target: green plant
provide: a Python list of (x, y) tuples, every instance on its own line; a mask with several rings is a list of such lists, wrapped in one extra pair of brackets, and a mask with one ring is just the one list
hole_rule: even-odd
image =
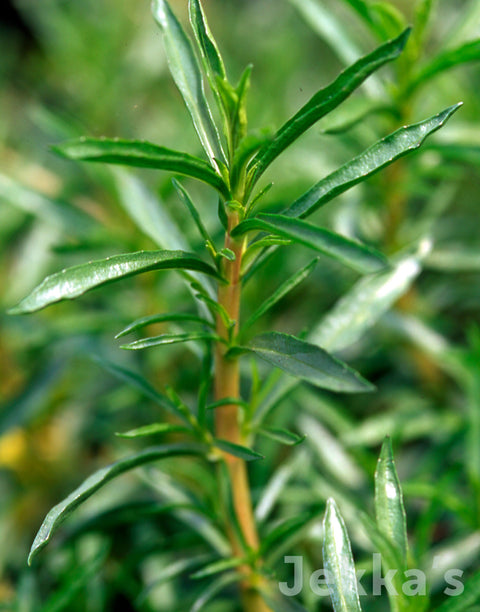
[[(324, 510), (313, 503), (308, 514), (273, 527), (259, 538), (253, 515), (245, 462), (261, 458), (251, 447), (258, 434), (289, 444), (301, 443), (303, 437), (281, 428), (268, 426), (265, 421), (274, 404), (268, 394), (275, 381), (275, 374), (263, 381), (253, 364), (249, 394), (240, 389), (240, 359), (250, 353), (287, 373), (325, 389), (343, 392), (369, 391), (372, 387), (362, 377), (323, 349), (335, 351), (347, 345), (362, 329), (363, 322), (355, 327), (353, 314), (342, 321), (343, 329), (331, 331), (326, 327), (306, 339), (272, 331), (251, 337), (250, 330), (257, 320), (312, 272), (316, 259), (289, 278), (242, 325), (240, 315), (242, 288), (278, 248), (299, 244), (343, 262), (357, 272), (376, 274), (362, 284), (363, 294), (369, 297), (363, 311), (383, 312), (409, 279), (407, 272), (417, 260), (415, 253), (400, 254), (390, 266), (378, 250), (303, 221), (321, 206), (422, 144), (424, 138), (442, 126), (458, 106), (452, 107), (420, 123), (397, 130), (313, 186), (280, 214), (258, 212), (268, 186), (260, 189), (258, 182), (272, 162), (299, 136), (343, 102), (371, 74), (400, 55), (408, 36), (407, 30), (352, 65), (329, 86), (319, 91), (298, 113), (273, 135), (247, 133), (246, 101), (251, 68), (247, 68), (235, 87), (227, 80), (224, 64), (208, 29), (199, 2), (190, 2), (191, 21), (195, 34), (195, 51), (166, 2), (155, 2), (154, 13), (162, 29), (172, 74), (185, 100), (208, 160), (142, 142), (84, 139), (57, 146), (56, 151), (69, 158), (167, 170), (202, 181), (218, 192), (218, 211), (224, 234), (223, 245), (216, 239), (217, 231), (209, 232), (184, 186), (176, 180), (175, 188), (192, 217), (212, 262), (208, 264), (196, 254), (177, 250), (131, 253), (77, 266), (49, 277), (12, 312), (33, 312), (55, 302), (76, 297), (95, 287), (151, 270), (180, 269), (198, 307), (198, 312), (179, 312), (150, 316), (128, 326), (120, 336), (156, 323), (193, 324), (195, 331), (172, 332), (131, 342), (124, 347), (131, 351), (180, 342), (192, 342), (202, 356), (202, 372), (198, 387), (198, 403), (193, 409), (171, 387), (161, 394), (141, 377), (109, 363), (110, 369), (138, 387), (171, 415), (171, 419), (127, 432), (126, 438), (142, 438), (148, 435), (181, 436), (181, 442), (155, 446), (117, 462), (95, 474), (49, 513), (32, 547), (31, 559), (50, 539), (62, 520), (76, 507), (114, 477), (137, 466), (181, 455), (192, 455), (191, 470), (205, 481), (204, 498), (172, 503), (164, 512), (186, 513), (209, 524), (216, 535), (214, 550), (219, 559), (205, 562), (204, 551), (196, 557), (200, 569), (195, 576), (213, 581), (191, 608), (198, 611), (217, 591), (234, 583), (241, 583), (244, 609), (258, 610), (288, 606), (268, 590), (269, 573), (274, 567), (269, 563), (287, 539)], [(214, 124), (195, 53), (199, 54), (218, 109), (219, 121)], [(345, 303), (351, 312), (356, 300), (350, 297)], [(400, 284), (392, 288), (391, 279), (400, 277)], [(379, 289), (389, 286), (390, 293)]]

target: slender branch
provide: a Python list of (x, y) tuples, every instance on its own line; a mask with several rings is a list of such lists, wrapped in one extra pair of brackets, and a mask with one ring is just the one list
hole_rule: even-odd
[[(235, 324), (234, 329), (230, 331), (220, 316), (217, 317), (217, 335), (226, 340), (238, 332), (241, 294), (241, 280), (240, 275), (241, 261), (245, 246), (245, 239), (234, 240), (230, 235), (232, 230), (240, 221), (238, 211), (229, 214), (229, 223), (224, 245), (235, 254), (235, 259), (231, 261), (225, 260), (223, 270), (227, 283), (218, 287), (218, 300)], [(234, 509), (246, 543), (253, 550), (257, 550), (259, 545), (252, 504), (246, 462), (225, 452), (224, 456), (228, 467), (233, 495)], [(223, 343), (217, 341), (215, 359), (215, 397), (217, 401), (226, 398), (240, 398), (240, 376), (238, 359), (226, 357), (227, 346)], [(239, 406), (235, 404), (227, 404), (216, 409), (216, 437), (238, 444), (244, 444), (240, 423)], [(246, 577), (242, 584), (242, 598), (245, 612), (270, 612), (268, 608), (255, 588), (261, 585), (262, 578), (248, 567), (244, 567)], [(228, 525), (227, 530), (235, 556), (244, 556), (242, 545), (237, 539), (232, 528)]]

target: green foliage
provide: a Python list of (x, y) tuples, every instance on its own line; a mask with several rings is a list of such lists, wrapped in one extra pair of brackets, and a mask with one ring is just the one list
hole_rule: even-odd
[[(29, 564), (50, 541), (58, 543), (26, 572), (23, 537), (11, 535), (0, 555), (0, 568), (10, 570), (0, 590), (18, 580), (13, 610), (100, 612), (127, 604), (137, 610), (287, 611), (329, 609), (407, 612), (467, 610), (479, 602), (478, 554), (480, 547), (478, 273), (476, 225), (479, 152), (476, 91), (479, 51), (474, 27), (475, 3), (459, 9), (453, 1), (375, 2), (368, 0), (287, 0), (275, 3), (275, 30), (266, 35), (254, 14), (268, 4), (215, 2), (205, 11), (200, 0), (187, 2), (192, 37), (166, 0), (154, 0), (152, 9), (165, 46), (165, 67), (143, 6), (133, 4), (130, 39), (118, 28), (101, 35), (102, 24), (121, 16), (108, 0), (79, 7), (53, 0), (44, 8), (22, 6), (45, 52), (45, 97), (32, 116), (58, 156), (34, 161), (33, 138), (10, 100), (0, 102), (14, 118), (0, 122), (7, 144), (0, 152), (6, 167), (0, 181), (0, 242), (8, 252), (4, 302), (10, 314), (32, 313), (56, 305), (32, 317), (11, 317), (0, 349), (5, 371), (0, 381), (9, 398), (0, 405), (0, 464), (13, 476), (1, 489), (7, 518), (24, 491), (34, 490), (26, 505), (42, 512), (53, 503), (31, 546)], [(331, 603), (305, 584), (295, 597), (282, 596), (277, 584), (290, 578), (284, 554), (302, 555), (306, 573), (325, 566)], [(381, 553), (384, 577), (393, 572), (396, 594), (369, 595), (361, 609), (354, 564), (373, 573), (371, 551)], [(465, 569), (463, 595), (444, 598), (441, 570)], [(168, 67), (199, 139), (193, 144), (163, 69)], [(426, 572), (428, 591), (412, 598), (404, 571), (416, 568)], [(174, 149), (147, 141), (79, 135), (84, 131), (164, 138)], [(74, 76), (55, 116), (44, 107)], [(462, 13), (448, 33), (438, 11)], [(205, 15), (215, 17), (222, 45), (216, 42)], [(39, 482), (52, 491), (37, 503)], [(0, 534), (16, 533), (0, 516)], [(401, 485), (388, 436), (394, 440)], [(36, 514), (24, 531), (28, 536), (38, 521)], [(81, 305), (56, 303), (82, 296)], [(179, 275), (144, 274), (175, 269)], [(97, 163), (67, 165), (64, 159)], [(314, 32), (294, 17), (297, 11)], [(451, 566), (435, 566), (437, 556)], [(262, 184), (267, 169), (273, 182)]]

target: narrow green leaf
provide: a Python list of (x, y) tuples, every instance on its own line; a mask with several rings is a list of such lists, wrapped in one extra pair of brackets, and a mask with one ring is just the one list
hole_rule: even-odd
[(319, 347), (289, 335), (276, 332), (270, 332), (255, 337), (245, 348), (252, 351), (264, 360), (293, 376), (300, 378), (317, 386), (335, 391), (349, 393), (371, 391), (375, 388), (356, 372), (341, 361), (336, 359)]
[(201, 159), (186, 153), (176, 151), (147, 142), (115, 139), (98, 138), (81, 138), (76, 140), (68, 141), (52, 147), (54, 151), (63, 157), (74, 160), (98, 162), (171, 171), (198, 179), (214, 187), (227, 198), (229, 192), (227, 187), (220, 176), (206, 162)]
[(252, 65), (248, 65), (242, 74), (236, 89), (237, 99), (232, 120), (231, 133), (232, 131), (232, 143), (233, 149), (236, 153), (239, 144), (243, 139), (247, 137), (247, 97), (250, 87), (250, 80), (253, 67)]
[(409, 84), (408, 90), (409, 94), (419, 87), (422, 86), (435, 76), (456, 66), (469, 62), (480, 60), (480, 39), (476, 39), (462, 44), (452, 49), (449, 49), (439, 54), (430, 62), (422, 68), (417, 73)]
[(400, 129), (380, 140), (364, 152), (351, 160), (318, 182), (287, 209), (284, 214), (291, 217), (303, 217), (312, 213), (338, 195), (349, 189), (408, 153), (420, 147), (425, 138), (440, 128), (453, 114), (462, 105), (459, 103), (424, 121)]
[(251, 230), (263, 230), (288, 239), (313, 249), (337, 260), (359, 272), (367, 274), (380, 271), (388, 266), (387, 260), (380, 252), (373, 248), (330, 231), (316, 226), (308, 222), (282, 215), (261, 213), (257, 217), (245, 220), (235, 228), (231, 235), (239, 235)]
[(392, 448), (390, 438), (387, 437), (383, 443), (375, 475), (375, 507), (377, 524), (380, 530), (399, 552), (403, 567), (395, 569), (406, 570), (408, 544), (406, 530), (406, 516), (403, 501), (403, 497), (393, 458)]
[(155, 270), (177, 269), (190, 270), (196, 270), (218, 278), (218, 273), (195, 254), (178, 251), (157, 250), (159, 251), (143, 251), (118, 255), (68, 268), (49, 276), (16, 306), (9, 311), (10, 314), (20, 314), (34, 312), (59, 301), (75, 299), (94, 288), (138, 274)]
[(218, 577), (211, 583), (194, 603), (189, 612), (199, 612), (204, 609), (207, 603), (211, 601), (216, 595), (230, 585), (240, 581), (242, 576), (238, 573), (233, 571)]
[(165, 395), (159, 392), (144, 378), (138, 373), (96, 356), (95, 361), (114, 376), (140, 391), (144, 395), (159, 405), (171, 414), (188, 424), (190, 423), (172, 401)]
[(218, 133), (213, 121), (204, 90), (202, 77), (199, 65), (190, 41), (166, 0), (153, 0), (152, 7), (153, 15), (163, 33), (165, 49), (171, 73), (190, 113), (197, 133), (213, 167), (218, 169), (217, 160), (225, 164), (225, 156), (222, 149)]
[(235, 261), (236, 257), (234, 252), (231, 249), (227, 248), (223, 248), (219, 251), (218, 252), (218, 256), (219, 256), (228, 260), (229, 261)]
[(412, 34), (412, 38), (417, 48), (417, 54), (423, 47), (424, 40), (427, 32), (434, 6), (435, 6), (438, 0), (418, 0), (415, 8), (414, 25)]
[(214, 323), (196, 315), (187, 313), (165, 313), (163, 314), (151, 315), (138, 319), (131, 323), (118, 333), (115, 337), (117, 339), (135, 331), (137, 331), (149, 325), (167, 322), (178, 322), (176, 323), (191, 322), (198, 323), (215, 329)]
[(361, 612), (361, 610), (351, 546), (344, 522), (334, 500), (330, 498), (327, 502), (327, 508), (324, 523), (324, 542), (323, 551), (324, 565), (327, 572), (328, 587), (335, 612)]
[(218, 336), (211, 334), (200, 332), (192, 332), (190, 333), (168, 334), (163, 334), (158, 336), (141, 339), (132, 342), (121, 346), (122, 349), (131, 350), (137, 350), (159, 346), (192, 341), (207, 340), (219, 340)]
[(213, 244), (213, 242), (193, 202), (185, 188), (180, 184), (177, 180), (173, 179), (172, 182), (181, 200), (183, 201), (196, 225), (199, 232), (206, 242), (209, 242)]
[(295, 273), (286, 281), (268, 298), (259, 306), (245, 322), (242, 326), (241, 333), (243, 335), (247, 329), (251, 327), (255, 322), (269, 310), (286, 295), (295, 288), (305, 279), (310, 275), (319, 259), (315, 259)]
[(237, 557), (232, 557), (234, 558), (222, 559), (209, 564), (203, 568), (191, 575), (190, 574), (190, 578), (199, 579), (211, 576), (225, 571), (230, 570), (239, 566), (246, 563), (246, 559)]
[(50, 510), (43, 522), (32, 545), (28, 559), (29, 565), (42, 548), (46, 546), (62, 522), (80, 505), (111, 480), (129, 470), (168, 457), (187, 455), (202, 455), (206, 450), (201, 446), (189, 444), (177, 444), (152, 447), (139, 453), (127, 457), (99, 470), (90, 476), (66, 498)]
[[(480, 572), (477, 572), (468, 579), (464, 585), (464, 589), (462, 593), (454, 597), (450, 596), (440, 607), (436, 608), (435, 612), (467, 612), (473, 610), (471, 606), (478, 603), (480, 600)], [(454, 590), (452, 586), (449, 590)]]
[(177, 433), (185, 433), (190, 431), (188, 428), (168, 423), (154, 423), (121, 433), (117, 431), (116, 436), (123, 438), (136, 438), (160, 434)]
[(264, 459), (264, 456), (257, 452), (249, 448), (229, 441), (216, 438), (214, 441), (214, 445), (221, 450), (234, 456), (242, 459), (246, 461), (251, 461), (260, 459)]
[(271, 439), (286, 445), (293, 446), (299, 444), (305, 440), (305, 435), (301, 436), (285, 429), (280, 428), (266, 427), (262, 427), (257, 430), (257, 433)]
[(409, 34), (408, 29), (397, 38), (382, 45), (371, 53), (363, 57), (339, 75), (334, 82), (314, 95), (299, 111), (280, 128), (271, 141), (263, 147), (251, 163), (251, 173), (250, 184), (254, 184), (269, 165), (291, 144), (303, 133), (342, 102), (371, 74), (388, 62), (397, 58), (403, 49)]
[(388, 557), (381, 559), (385, 572), (394, 571), (393, 583), (398, 594), (389, 593), (392, 612), (401, 612), (409, 609), (408, 597), (403, 585), (407, 581), (404, 573), (407, 568), (408, 543), (406, 528), (406, 516), (403, 501), (403, 495), (395, 467), (390, 439), (387, 437), (383, 443), (375, 475), (375, 502), (376, 522), (379, 531), (395, 551), (395, 559), (393, 560)]
[(226, 74), (225, 67), (216, 43), (210, 30), (203, 10), (199, 0), (189, 0), (189, 11), (190, 21), (209, 76), (213, 81), (215, 76), (226, 79)]
[(410, 286), (421, 270), (421, 262), (431, 249), (431, 241), (425, 240), (420, 243), (417, 253), (403, 255), (391, 261), (392, 269), (369, 277), (363, 278), (346, 294), (335, 305), (312, 330), (308, 337), (309, 341), (323, 347), (327, 350), (338, 351), (348, 347), (358, 341), (367, 329), (374, 325), (391, 306)]

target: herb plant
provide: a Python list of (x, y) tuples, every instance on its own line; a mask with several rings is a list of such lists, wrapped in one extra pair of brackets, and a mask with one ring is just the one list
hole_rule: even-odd
[[(13, 309), (10, 314), (32, 313), (63, 300), (74, 299), (95, 288), (136, 275), (161, 270), (178, 270), (190, 293), (193, 307), (145, 316), (129, 324), (117, 335), (122, 338), (157, 324), (170, 324), (172, 331), (128, 341), (122, 348), (131, 351), (157, 350), (164, 345), (184, 343), (200, 358), (195, 403), (188, 402), (168, 384), (162, 391), (139, 374), (114, 363), (101, 362), (105, 368), (134, 387), (163, 409), (165, 419), (119, 434), (128, 441), (163, 436), (167, 441), (130, 454), (95, 472), (48, 513), (32, 545), (29, 562), (47, 545), (69, 514), (111, 480), (137, 467), (164, 460), (182, 484), (156, 513), (178, 517), (201, 536), (193, 547), (186, 546), (176, 568), (160, 580), (189, 573), (200, 586), (174, 602), (178, 609), (202, 610), (221, 592), (231, 592), (226, 608), (258, 612), (306, 609), (280, 594), (276, 575), (279, 559), (289, 541), (324, 514), (325, 504), (306, 499), (307, 510), (268, 525), (258, 519), (276, 499), (274, 484), (253, 498), (247, 467), (267, 460), (257, 451), (257, 437), (293, 447), (304, 443), (304, 436), (271, 422), (272, 409), (301, 381), (328, 391), (353, 394), (374, 391), (373, 385), (333, 354), (351, 345), (408, 287), (426, 254), (425, 239), (398, 253), (399, 203), (392, 196), (383, 244), (391, 260), (373, 246), (305, 220), (336, 197), (385, 168), (393, 172), (394, 162), (419, 148), (429, 136), (443, 126), (459, 107), (459, 103), (410, 125), (411, 99), (423, 80), (456, 60), (447, 58), (392, 87), (397, 124), (388, 134), (291, 201), (280, 206), (268, 201), (275, 188), (263, 178), (272, 163), (305, 132), (336, 109), (372, 75), (388, 64), (407, 66), (402, 54), (412, 48), (409, 27), (399, 33), (381, 30), (394, 36), (346, 68), (331, 84), (321, 89), (274, 133), (247, 129), (247, 99), (252, 68), (248, 65), (236, 84), (231, 83), (199, 0), (188, 1), (193, 38), (188, 36), (165, 0), (153, 0), (153, 15), (161, 29), (171, 74), (183, 98), (204, 151), (203, 158), (142, 141), (85, 137), (55, 146), (56, 153), (69, 159), (162, 170), (174, 173), (173, 185), (202, 242), (202, 254), (176, 249), (130, 252), (70, 267), (48, 277)], [(323, 319), (322, 324), (296, 336), (275, 330), (254, 334), (262, 317), (306, 279), (320, 262), (328, 267), (328, 256), (366, 277)], [(382, 448), (375, 480), (376, 523), (364, 513), (357, 518), (383, 557), (385, 572), (410, 566), (402, 495), (388, 439)], [(330, 498), (325, 517), (324, 563), (334, 577), (329, 587), (335, 611), (360, 610), (349, 539), (336, 503)], [(278, 287), (271, 295), (263, 295), (256, 310), (243, 317), (242, 291), (279, 252), (305, 248), (315, 252), (316, 257), (289, 277), (279, 279)], [(217, 229), (211, 231), (181, 176), (202, 182), (217, 194)], [(427, 610), (428, 598), (392, 597), (391, 610)], [(381, 28), (359, 1), (350, 3), (373, 27)], [(152, 218), (140, 221), (152, 237), (156, 235)], [(307, 418), (305, 432), (315, 437), (315, 426)], [(186, 487), (185, 469), (198, 481)], [(413, 31), (415, 45), (420, 45), (421, 26)], [(137, 223), (142, 214), (132, 209), (131, 214)], [(451, 369), (459, 372), (458, 357)], [(395, 175), (396, 186), (403, 177)]]

